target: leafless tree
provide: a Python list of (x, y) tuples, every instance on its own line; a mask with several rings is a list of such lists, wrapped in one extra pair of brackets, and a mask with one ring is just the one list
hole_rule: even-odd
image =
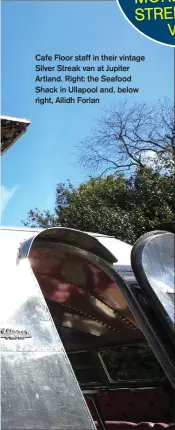
[(172, 144), (173, 114), (173, 106), (170, 100), (166, 99), (163, 102), (159, 101), (150, 107), (145, 103), (135, 103), (132, 105), (127, 101), (120, 103), (109, 110), (105, 110), (92, 135), (87, 138), (78, 145), (78, 161), (86, 170), (92, 174), (104, 175), (107, 173), (131, 172), (138, 166), (143, 167), (152, 163), (155, 169), (159, 170), (172, 168), (172, 166), (175, 161), (175, 151)]

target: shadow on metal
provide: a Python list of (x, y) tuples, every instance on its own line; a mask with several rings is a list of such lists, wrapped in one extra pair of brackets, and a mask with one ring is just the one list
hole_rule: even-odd
[(136, 242), (132, 250), (131, 256), (131, 260), (133, 271), (142, 291), (141, 296), (147, 299), (147, 314), (150, 326), (154, 327), (155, 334), (159, 340), (160, 350), (160, 356), (158, 350), (156, 355), (165, 371), (174, 388), (175, 388), (174, 348), (175, 347), (174, 324), (174, 248), (175, 238), (174, 234), (166, 231), (159, 231), (157, 230), (144, 235)]
[(20, 252), (20, 257), (28, 256), (32, 269), (37, 279), (48, 305), (54, 321), (57, 327), (72, 329), (71, 332), (65, 331), (61, 331), (66, 349), (105, 345), (110, 343), (117, 344), (133, 343), (143, 341), (143, 336), (121, 291), (120, 284), (125, 284), (123, 280), (112, 267), (112, 263), (116, 262), (116, 259), (111, 252), (90, 235), (72, 230), (55, 228), (40, 233), (34, 238), (32, 242), (25, 245)]
[[(55, 324), (58, 329), (62, 327), (62, 340), (67, 350), (84, 348), (84, 343), (90, 347), (114, 344), (117, 345), (142, 342), (146, 338), (154, 353), (174, 387), (175, 383), (174, 367), (169, 353), (166, 347), (167, 337), (162, 338), (160, 322), (142, 289), (135, 287), (131, 288), (117, 272), (116, 258), (111, 251), (116, 246), (110, 247), (110, 240), (107, 247), (99, 242), (97, 234), (95, 238), (90, 234), (75, 230), (63, 228), (51, 228), (41, 232), (31, 240), (24, 243), (20, 250), (19, 258), (28, 257), (33, 271), (37, 279), (44, 296), (47, 302)], [(71, 329), (64, 338), (64, 328)], [(153, 232), (152, 236), (156, 236), (158, 232)], [(80, 334), (85, 334), (86, 340)], [(143, 237), (149, 237), (149, 233)]]
[(20, 259), (18, 254), (18, 263), (16, 267), (16, 256), (14, 251), (17, 247), (15, 240), (10, 242), (12, 251), (9, 245), (9, 259), (6, 253), (0, 257), (3, 262), (1, 269), (1, 275), (2, 283), (1, 288), (0, 317), (1, 381), (1, 430), (30, 430), (34, 429), (43, 430), (61, 430), (65, 428), (69, 430), (83, 429), (87, 430), (91, 429), (95, 430), (95, 426), (63, 346), (47, 306), (40, 287), (30, 265), (28, 258)]
[(175, 256), (174, 251), (175, 239), (175, 235), (172, 233), (160, 231), (156, 231), (145, 235), (140, 238), (133, 247), (131, 257), (133, 269), (141, 287), (146, 294), (150, 299), (153, 306), (158, 314), (163, 326), (164, 324), (173, 341), (174, 339), (174, 325), (175, 321), (174, 310), (174, 292)]

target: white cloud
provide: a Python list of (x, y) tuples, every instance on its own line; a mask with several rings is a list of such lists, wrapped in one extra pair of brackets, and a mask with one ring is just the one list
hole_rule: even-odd
[(4, 211), (7, 205), (11, 198), (12, 198), (19, 187), (18, 185), (17, 185), (12, 188), (8, 188), (2, 185), (1, 188), (1, 194), (0, 211), (1, 215)]
[(142, 162), (146, 164), (148, 168), (149, 167), (153, 167), (154, 168), (158, 160), (158, 157), (156, 152), (150, 150), (146, 150), (148, 151), (143, 152), (142, 157)]

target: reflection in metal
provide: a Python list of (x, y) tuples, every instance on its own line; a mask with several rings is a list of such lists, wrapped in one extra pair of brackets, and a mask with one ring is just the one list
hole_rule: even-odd
[[(58, 325), (77, 329), (95, 336), (107, 336), (110, 342), (110, 335), (113, 341), (121, 342), (121, 338), (127, 342), (136, 341), (140, 340), (142, 336), (123, 296), (117, 284), (99, 267), (100, 259), (93, 256), (87, 252), (83, 252), (77, 248), (71, 248), (66, 245), (59, 244), (59, 249), (56, 244), (42, 242), (36, 239), (33, 244), (29, 254), (29, 258), (31, 266), (40, 285), (44, 296), (48, 301), (49, 306), (55, 322)], [(92, 261), (96, 262), (95, 265)]]
[[(120, 273), (125, 273), (124, 280), (120, 277), (117, 271), (121, 261), (116, 252), (113, 264), (100, 257), (95, 251), (90, 253), (85, 240), (84, 246), (78, 238), (80, 232), (69, 229), (53, 228), (41, 232), (28, 243), (28, 253), (32, 267), (46, 299), (58, 331), (62, 328), (61, 334), (63, 342), (67, 350), (80, 349), (87, 346), (92, 348), (107, 345), (117, 345), (142, 342), (145, 336), (148, 342), (172, 384), (175, 388), (175, 375), (171, 357), (166, 345), (168, 340), (157, 331), (159, 323), (156, 316), (150, 319), (152, 309), (145, 296), (136, 283), (132, 281), (128, 270), (128, 285), (124, 281), (129, 265), (127, 251), (126, 260), (122, 260), (127, 264), (121, 264)], [(64, 243), (60, 243), (60, 230), (64, 230)], [(19, 258), (26, 257), (21, 246)], [(111, 251), (109, 238), (107, 250)], [(83, 342), (80, 332), (86, 336)], [(117, 242), (116, 250), (120, 250)], [(73, 235), (73, 242), (69, 239)], [(65, 340), (64, 334), (67, 329)]]
[[(148, 344), (144, 344), (134, 345), (127, 345), (115, 347), (112, 347), (112, 360), (110, 352), (111, 348), (104, 348), (100, 350), (100, 354), (102, 363), (108, 372), (108, 377), (111, 381), (119, 383), (119, 381), (127, 384), (131, 383), (136, 384), (142, 383), (142, 386), (145, 386), (145, 383), (149, 383), (151, 387), (159, 381), (164, 381), (165, 383), (166, 378), (164, 373), (160, 365)], [(143, 364), (143, 356), (144, 358), (144, 367)]]
[[(136, 271), (140, 273), (142, 280), (143, 287), (153, 299), (155, 304), (159, 309), (164, 319), (171, 325), (174, 331), (174, 324), (175, 320), (174, 311), (174, 285), (175, 277), (174, 279), (175, 271), (175, 256), (174, 251), (175, 237), (173, 233), (164, 232), (156, 233), (158, 234), (151, 233), (148, 237), (140, 239), (136, 244), (132, 254), (133, 254), (133, 264), (137, 266)], [(135, 257), (137, 261), (135, 264)]]
[[(0, 321), (1, 327), (15, 327), (19, 330), (26, 330), (31, 334), (31, 338), (20, 340), (9, 341), (5, 339), (0, 339), (2, 355), (2, 391), (3, 395), (2, 408), (2, 429), (35, 429), (37, 424), (37, 429), (90, 429), (94, 427), (59, 337), (59, 332), (67, 351), (77, 349), (111, 345), (122, 345), (143, 342), (145, 336), (168, 376), (170, 380), (173, 373), (171, 364), (154, 328), (150, 323), (147, 313), (149, 306), (146, 300), (141, 307), (136, 295), (142, 291), (137, 287), (130, 288), (117, 272), (117, 263), (130, 276), (128, 259), (129, 251), (128, 245), (127, 261), (123, 260), (111, 251), (109, 243), (105, 248), (105, 237), (103, 244), (98, 242), (98, 237), (68, 229), (55, 228), (40, 232), (32, 238), (33, 232), (2, 232), (3, 246), (3, 251), (1, 259), (2, 282), (3, 288), (1, 292), (3, 300), (0, 301)], [(24, 410), (25, 412), (25, 428), (24, 425)]]
[[(84, 232), (77, 230), (61, 227), (57, 228), (50, 228), (42, 231), (37, 237), (37, 242), (43, 241), (45, 248), (47, 243), (57, 244), (55, 245), (57, 246), (62, 243), (71, 247), (77, 247), (83, 251), (90, 252), (98, 257), (102, 258), (106, 261), (110, 263), (118, 262), (114, 254), (110, 251), (110, 247), (104, 245), (104, 241), (107, 241), (106, 236), (102, 236)], [(27, 256), (31, 246), (35, 246), (33, 242), (35, 240), (35, 236), (26, 241), (21, 248), (21, 258), (25, 258)]]
[[(66, 348), (76, 348), (85, 345), (113, 343), (130, 342), (136, 342), (144, 339), (141, 333), (124, 297), (116, 283), (106, 272), (104, 266), (104, 262), (115, 263), (117, 259), (126, 272), (126, 265), (122, 264), (125, 260), (129, 263), (129, 258), (130, 246), (122, 243), (122, 247), (116, 239), (116, 249), (121, 249), (121, 254), (118, 259), (115, 251), (115, 256), (111, 254), (109, 245), (112, 239), (112, 249), (114, 249), (114, 238), (108, 238), (104, 236), (96, 235), (96, 238), (89, 234), (65, 228), (54, 228), (43, 231), (34, 238), (24, 242), (19, 251), (19, 261), (28, 255), (33, 270), (41, 288), (57, 327), (75, 330), (68, 335), (68, 332), (61, 331)], [(85, 334), (81, 338), (81, 332)], [(123, 256), (126, 250), (126, 257)], [(108, 244), (108, 248), (103, 244)]]
[[(132, 250), (131, 259), (133, 269), (137, 280), (142, 290), (140, 297), (146, 299), (147, 303), (147, 307), (146, 308), (139, 298), (140, 305), (148, 319), (150, 325), (154, 330), (155, 339), (150, 340), (150, 344), (153, 349), (174, 389), (175, 389), (174, 346), (175, 348), (174, 328), (174, 303), (170, 296), (173, 294), (174, 288), (174, 234), (166, 232), (157, 231), (153, 231), (141, 237), (135, 244)], [(155, 344), (158, 339), (158, 345)]]
[[(136, 282), (131, 266), (130, 258), (132, 246), (113, 237), (109, 237), (104, 235), (92, 233), (83, 232), (81, 231), (63, 227), (59, 227), (55, 228), (50, 228), (46, 230), (35, 230), (35, 236), (31, 228), (31, 234), (28, 239), (23, 241), (19, 250), (19, 258), (26, 258), (27, 255), (35, 237), (37, 236), (37, 240), (41, 240), (46, 242), (55, 243), (59, 246), (59, 244), (65, 244), (70, 247), (74, 247), (79, 249), (83, 252), (88, 252), (96, 256), (102, 258), (106, 262), (113, 265), (116, 269), (121, 275), (127, 283), (132, 284)], [(42, 236), (38, 236), (36, 235), (42, 232)]]
[(65, 428), (69, 430), (82, 429), (89, 430), (95, 427), (72, 369), (69, 361), (65, 352), (43, 296), (29, 263), (28, 259), (23, 259), (16, 267), (16, 255), (19, 242), (19, 233), (11, 239), (9, 235), (2, 232), (0, 245), (4, 245), (1, 257), (1, 274), (0, 327), (15, 329), (22, 331), (26, 330), (32, 337), (23, 339), (12, 339), (0, 338), (1, 362), (1, 430), (48, 429), (61, 430)]

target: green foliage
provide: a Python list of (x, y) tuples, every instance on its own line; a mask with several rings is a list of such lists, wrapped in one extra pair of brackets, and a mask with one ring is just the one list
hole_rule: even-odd
[(165, 378), (164, 373), (161, 368), (151, 349), (148, 345), (144, 344), (143, 345), (133, 346), (122, 346), (111, 349), (106, 349), (101, 352), (101, 355), (110, 375), (111, 379), (115, 381), (120, 381), (143, 380), (147, 380), (161, 378)]
[(52, 214), (48, 211), (41, 211), (37, 209), (28, 211), (28, 219), (24, 224), (25, 226), (45, 228), (56, 226), (64, 226), (81, 230), (100, 233), (114, 236), (121, 240), (125, 241), (131, 244), (141, 235), (152, 228), (159, 223), (171, 221), (174, 217), (174, 179), (173, 175), (169, 176), (161, 175), (150, 168), (138, 168), (136, 172), (128, 178), (121, 174), (116, 177), (114, 175), (98, 178), (92, 178), (86, 182), (77, 187), (73, 187), (70, 183), (57, 185), (56, 192), (55, 212)]

